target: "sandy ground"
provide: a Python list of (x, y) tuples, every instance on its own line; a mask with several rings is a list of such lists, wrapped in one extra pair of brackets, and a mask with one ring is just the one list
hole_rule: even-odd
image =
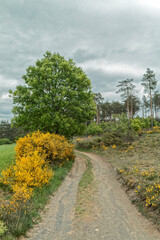
[(77, 157), (71, 172), (66, 178), (64, 182), (54, 196), (50, 200), (49, 204), (46, 206), (46, 210), (42, 217), (42, 221), (27, 234), (30, 240), (102, 240), (100, 239), (110, 240), (160, 240), (160, 234), (152, 224), (141, 215), (130, 201), (128, 197), (117, 180), (113, 169), (110, 165), (103, 161), (103, 159), (91, 153), (85, 153), (90, 159), (93, 165), (93, 169), (97, 186), (97, 191), (95, 194), (97, 206), (97, 214), (94, 212), (94, 217), (88, 218), (88, 221), (81, 219), (81, 221), (75, 220), (74, 214), (79, 181), (86, 168), (85, 160), (81, 157)]

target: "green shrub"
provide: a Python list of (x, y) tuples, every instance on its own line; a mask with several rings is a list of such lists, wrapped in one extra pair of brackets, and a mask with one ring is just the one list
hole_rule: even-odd
[(135, 129), (133, 130), (137, 132), (140, 131), (141, 131), (141, 127), (145, 128), (144, 127), (144, 125), (141, 120), (141, 119), (136, 118), (132, 120), (131, 124), (131, 128)]
[(6, 138), (2, 139), (0, 139), (0, 145), (9, 144), (13, 143), (8, 139)]
[(102, 135), (101, 140), (101, 145), (109, 146), (111, 145), (115, 145), (113, 144), (117, 145), (121, 145), (123, 142), (123, 140), (121, 134), (118, 132), (113, 133), (115, 132), (111, 133), (106, 133)]
[(79, 140), (76, 141), (76, 147), (80, 149), (86, 149), (99, 148), (101, 144), (100, 145), (101, 141), (101, 138), (99, 137), (95, 137), (93, 138), (87, 138)]
[[(141, 131), (141, 129), (149, 129), (151, 126), (151, 120), (150, 116), (149, 118), (140, 118), (138, 117), (134, 119), (131, 121), (131, 126), (134, 130), (135, 131)], [(159, 124), (154, 118), (153, 121), (153, 126), (159, 126)]]
[(4, 234), (7, 230), (7, 228), (3, 222), (4, 221), (0, 221), (0, 237), (4, 235)]
[(92, 136), (96, 136), (102, 134), (103, 131), (100, 125), (98, 125), (94, 122), (90, 123), (90, 124), (87, 128), (87, 134)]

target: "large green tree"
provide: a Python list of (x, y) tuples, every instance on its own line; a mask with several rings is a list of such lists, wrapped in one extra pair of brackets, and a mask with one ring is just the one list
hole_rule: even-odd
[(88, 120), (92, 119), (95, 113), (94, 95), (91, 90), (91, 83), (87, 76), (80, 67), (76, 67), (72, 59), (67, 60), (62, 56), (57, 53), (51, 54), (50, 52), (46, 52), (41, 60), (37, 60), (35, 66), (29, 66), (26, 71), (26, 74), (22, 77), (26, 84), (17, 86), (15, 91), (10, 90), (10, 95), (13, 99), (14, 106), (12, 111), (14, 115), (14, 117), (12, 121), (15, 126), (23, 126), (27, 130), (33, 131), (38, 129), (42, 131), (47, 131), (62, 134), (68, 137), (81, 133), (85, 129), (85, 125)]

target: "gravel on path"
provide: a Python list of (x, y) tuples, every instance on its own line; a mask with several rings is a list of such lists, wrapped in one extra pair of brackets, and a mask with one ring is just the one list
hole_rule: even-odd
[(101, 209), (101, 213), (99, 217), (96, 218), (94, 222), (88, 223), (79, 223), (74, 227), (78, 229), (73, 233), (71, 240), (100, 240), (102, 239), (109, 240), (160, 240), (160, 233), (156, 230), (155, 226), (146, 219), (139, 213), (134, 205), (130, 201), (127, 195), (121, 187), (120, 183), (117, 181), (114, 169), (100, 157), (91, 153), (85, 153), (91, 160), (93, 167), (96, 180), (98, 183), (98, 198)]
[[(71, 171), (65, 179), (64, 181), (57, 191), (54, 196), (52, 196), (44, 211), (45, 213), (41, 215), (41, 222), (37, 225), (31, 230), (27, 233), (27, 238), (22, 237), (21, 240), (25, 239), (36, 240), (60, 240), (64, 239), (68, 236), (70, 235), (71, 227), (74, 217), (74, 207), (76, 203), (76, 199), (78, 188), (79, 182), (86, 168), (86, 161), (80, 157), (76, 157), (76, 158)], [(70, 237), (67, 238), (70, 239)]]
[(99, 156), (89, 153), (82, 153), (89, 157), (93, 165), (94, 176), (97, 183), (97, 191), (95, 194), (97, 206), (97, 214), (94, 214), (94, 219), (86, 221), (83, 221), (83, 217), (79, 222), (75, 218), (74, 213), (79, 182), (86, 168), (86, 163), (83, 157), (77, 157), (71, 173), (67, 177), (55, 195), (51, 199), (47, 207), (48, 211), (42, 217), (42, 222), (40, 223), (29, 232), (29, 240), (103, 240), (160, 240), (160, 233), (156, 230), (155, 226), (146, 219), (139, 213), (134, 205), (130, 201), (127, 195), (121, 187), (120, 183), (117, 181), (114, 169)]

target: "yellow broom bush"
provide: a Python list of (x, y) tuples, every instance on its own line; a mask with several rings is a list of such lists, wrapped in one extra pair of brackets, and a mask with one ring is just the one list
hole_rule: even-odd
[(17, 145), (15, 149), (17, 153), (17, 158), (24, 156), (32, 155), (32, 154), (35, 150), (39, 152), (40, 155), (43, 155), (46, 160), (46, 161), (59, 163), (60, 165), (62, 161), (74, 160), (73, 147), (73, 145), (68, 143), (65, 137), (56, 134), (44, 133), (38, 131), (31, 134), (28, 134), (25, 138), (21, 138), (17, 141)]
[(9, 185), (14, 193), (18, 193), (22, 191), (24, 196), (26, 195), (26, 199), (30, 198), (34, 187), (40, 187), (43, 185), (48, 183), (50, 179), (53, 175), (53, 172), (49, 164), (51, 162), (58, 162), (60, 166), (66, 161), (72, 160), (74, 157), (73, 150), (73, 146), (66, 141), (65, 137), (54, 134), (47, 133), (45, 134), (38, 131), (31, 134), (29, 134), (25, 137), (21, 138), (17, 141), (17, 145), (15, 149), (16, 151), (16, 159), (15, 164), (10, 167), (2, 172), (2, 176), (1, 180), (5, 185)]
[(54, 134), (47, 133), (45, 134), (38, 131), (31, 134), (29, 134), (25, 137), (18, 140), (15, 150), (16, 150), (16, 158), (15, 163), (11, 165), (8, 169), (3, 170), (1, 174), (2, 176), (0, 180), (2, 183), (9, 186), (13, 193), (12, 197), (9, 201), (7, 200), (0, 203), (0, 220), (4, 221), (8, 229), (12, 232), (14, 232), (25, 218), (26, 215), (31, 211), (32, 207), (31, 203), (32, 201), (31, 197), (32, 197), (34, 188), (39, 188), (44, 185), (49, 183), (54, 174), (50, 163), (58, 163), (60, 168), (65, 161), (73, 160), (74, 156), (73, 151), (73, 146), (66, 141), (65, 137)]

